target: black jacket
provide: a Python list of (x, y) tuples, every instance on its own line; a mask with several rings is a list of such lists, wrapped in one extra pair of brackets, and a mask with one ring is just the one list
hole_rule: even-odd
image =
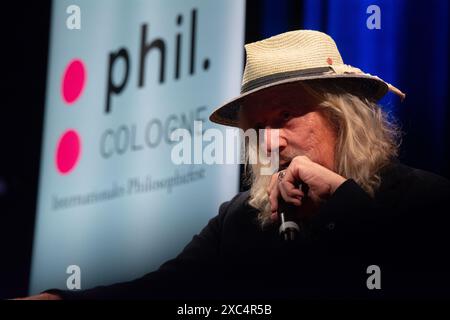
[[(64, 299), (200, 298), (369, 298), (450, 297), (449, 237), (450, 219), (446, 201), (450, 200), (450, 183), (445, 179), (427, 172), (394, 163), (381, 170), (382, 183), (373, 200), (351, 179), (340, 186), (328, 201), (322, 205), (319, 213), (307, 228), (303, 236), (288, 244), (279, 237), (277, 224), (262, 230), (256, 221), (258, 212), (247, 204), (248, 192), (240, 193), (230, 201), (221, 205), (218, 215), (210, 220), (206, 227), (191, 241), (177, 257), (163, 264), (159, 269), (133, 281), (81, 291), (57, 291)], [(377, 265), (381, 272), (381, 289), (368, 289), (366, 282), (369, 276), (366, 269), (371, 265)]]

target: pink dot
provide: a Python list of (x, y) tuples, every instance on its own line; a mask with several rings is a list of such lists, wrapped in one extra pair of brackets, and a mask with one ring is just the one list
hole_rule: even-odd
[(74, 59), (69, 63), (64, 72), (62, 84), (62, 94), (64, 101), (68, 104), (72, 104), (80, 97), (85, 85), (86, 77), (86, 69), (83, 62), (78, 59)]
[(56, 155), (56, 167), (60, 174), (66, 174), (70, 172), (75, 166), (79, 159), (80, 154), (81, 150), (81, 141), (78, 133), (74, 130), (67, 130), (61, 137), (58, 142), (57, 146)]

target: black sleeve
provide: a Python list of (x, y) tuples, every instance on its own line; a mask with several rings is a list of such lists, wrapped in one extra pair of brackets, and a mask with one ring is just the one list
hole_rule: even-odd
[(347, 269), (354, 273), (358, 269), (360, 273), (355, 280), (355, 284), (366, 276), (365, 267), (374, 264), (380, 266), (382, 274), (382, 291), (374, 293), (366, 290), (365, 293), (382, 297), (409, 298), (425, 297), (430, 298), (450, 298), (450, 260), (447, 253), (450, 242), (450, 234), (448, 230), (450, 223), (446, 201), (450, 198), (450, 185), (447, 180), (428, 175), (424, 177), (417, 174), (407, 181), (408, 185), (400, 184), (392, 194), (397, 202), (390, 204), (383, 204), (373, 199), (354, 181), (350, 179), (343, 183), (323, 206), (313, 222), (314, 227), (320, 234), (320, 236), (342, 261), (345, 254), (357, 257), (358, 264), (353, 271), (353, 265), (346, 265)]
[(368, 232), (367, 228), (374, 228), (373, 220), (375, 210), (377, 210), (375, 201), (352, 179), (348, 179), (338, 187), (332, 196), (322, 205), (319, 213), (313, 219), (312, 224), (315, 232), (318, 232), (321, 236), (325, 233), (338, 233), (350, 236), (355, 232), (360, 235)]
[(194, 236), (178, 256), (164, 263), (155, 271), (149, 273), (142, 277), (132, 281), (105, 286), (101, 286), (86, 290), (78, 291), (47, 290), (46, 292), (60, 295), (64, 299), (70, 300), (79, 299), (165, 299), (202, 297), (218, 280), (217, 273), (219, 244), (221, 233), (223, 220), (231, 201), (222, 204), (216, 217), (212, 218), (199, 234)]

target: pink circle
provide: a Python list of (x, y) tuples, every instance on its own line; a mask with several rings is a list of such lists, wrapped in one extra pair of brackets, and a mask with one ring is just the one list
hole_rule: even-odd
[(57, 146), (56, 155), (56, 167), (60, 174), (66, 174), (70, 172), (75, 166), (79, 159), (80, 154), (81, 150), (81, 140), (78, 133), (74, 130), (67, 130), (61, 137), (58, 142)]
[(80, 97), (85, 85), (86, 77), (86, 69), (83, 62), (78, 59), (74, 59), (69, 63), (64, 72), (62, 84), (62, 94), (64, 101), (68, 104), (72, 104)]

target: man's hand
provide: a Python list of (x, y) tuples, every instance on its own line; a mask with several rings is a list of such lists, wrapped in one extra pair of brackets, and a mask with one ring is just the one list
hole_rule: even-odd
[(42, 293), (40, 294), (23, 298), (18, 298), (13, 300), (62, 300), (62, 299), (59, 295), (47, 293)]
[(307, 156), (297, 156), (292, 160), (287, 169), (279, 172), (273, 175), (267, 191), (268, 192), (272, 213), (272, 219), (277, 220), (278, 203), (280, 196), (286, 202), (300, 207), (304, 201), (305, 194), (297, 187), (300, 182), (307, 184), (309, 186), (308, 197), (315, 205), (331, 196), (335, 191), (347, 179), (334, 172), (318, 164), (313, 162)]

